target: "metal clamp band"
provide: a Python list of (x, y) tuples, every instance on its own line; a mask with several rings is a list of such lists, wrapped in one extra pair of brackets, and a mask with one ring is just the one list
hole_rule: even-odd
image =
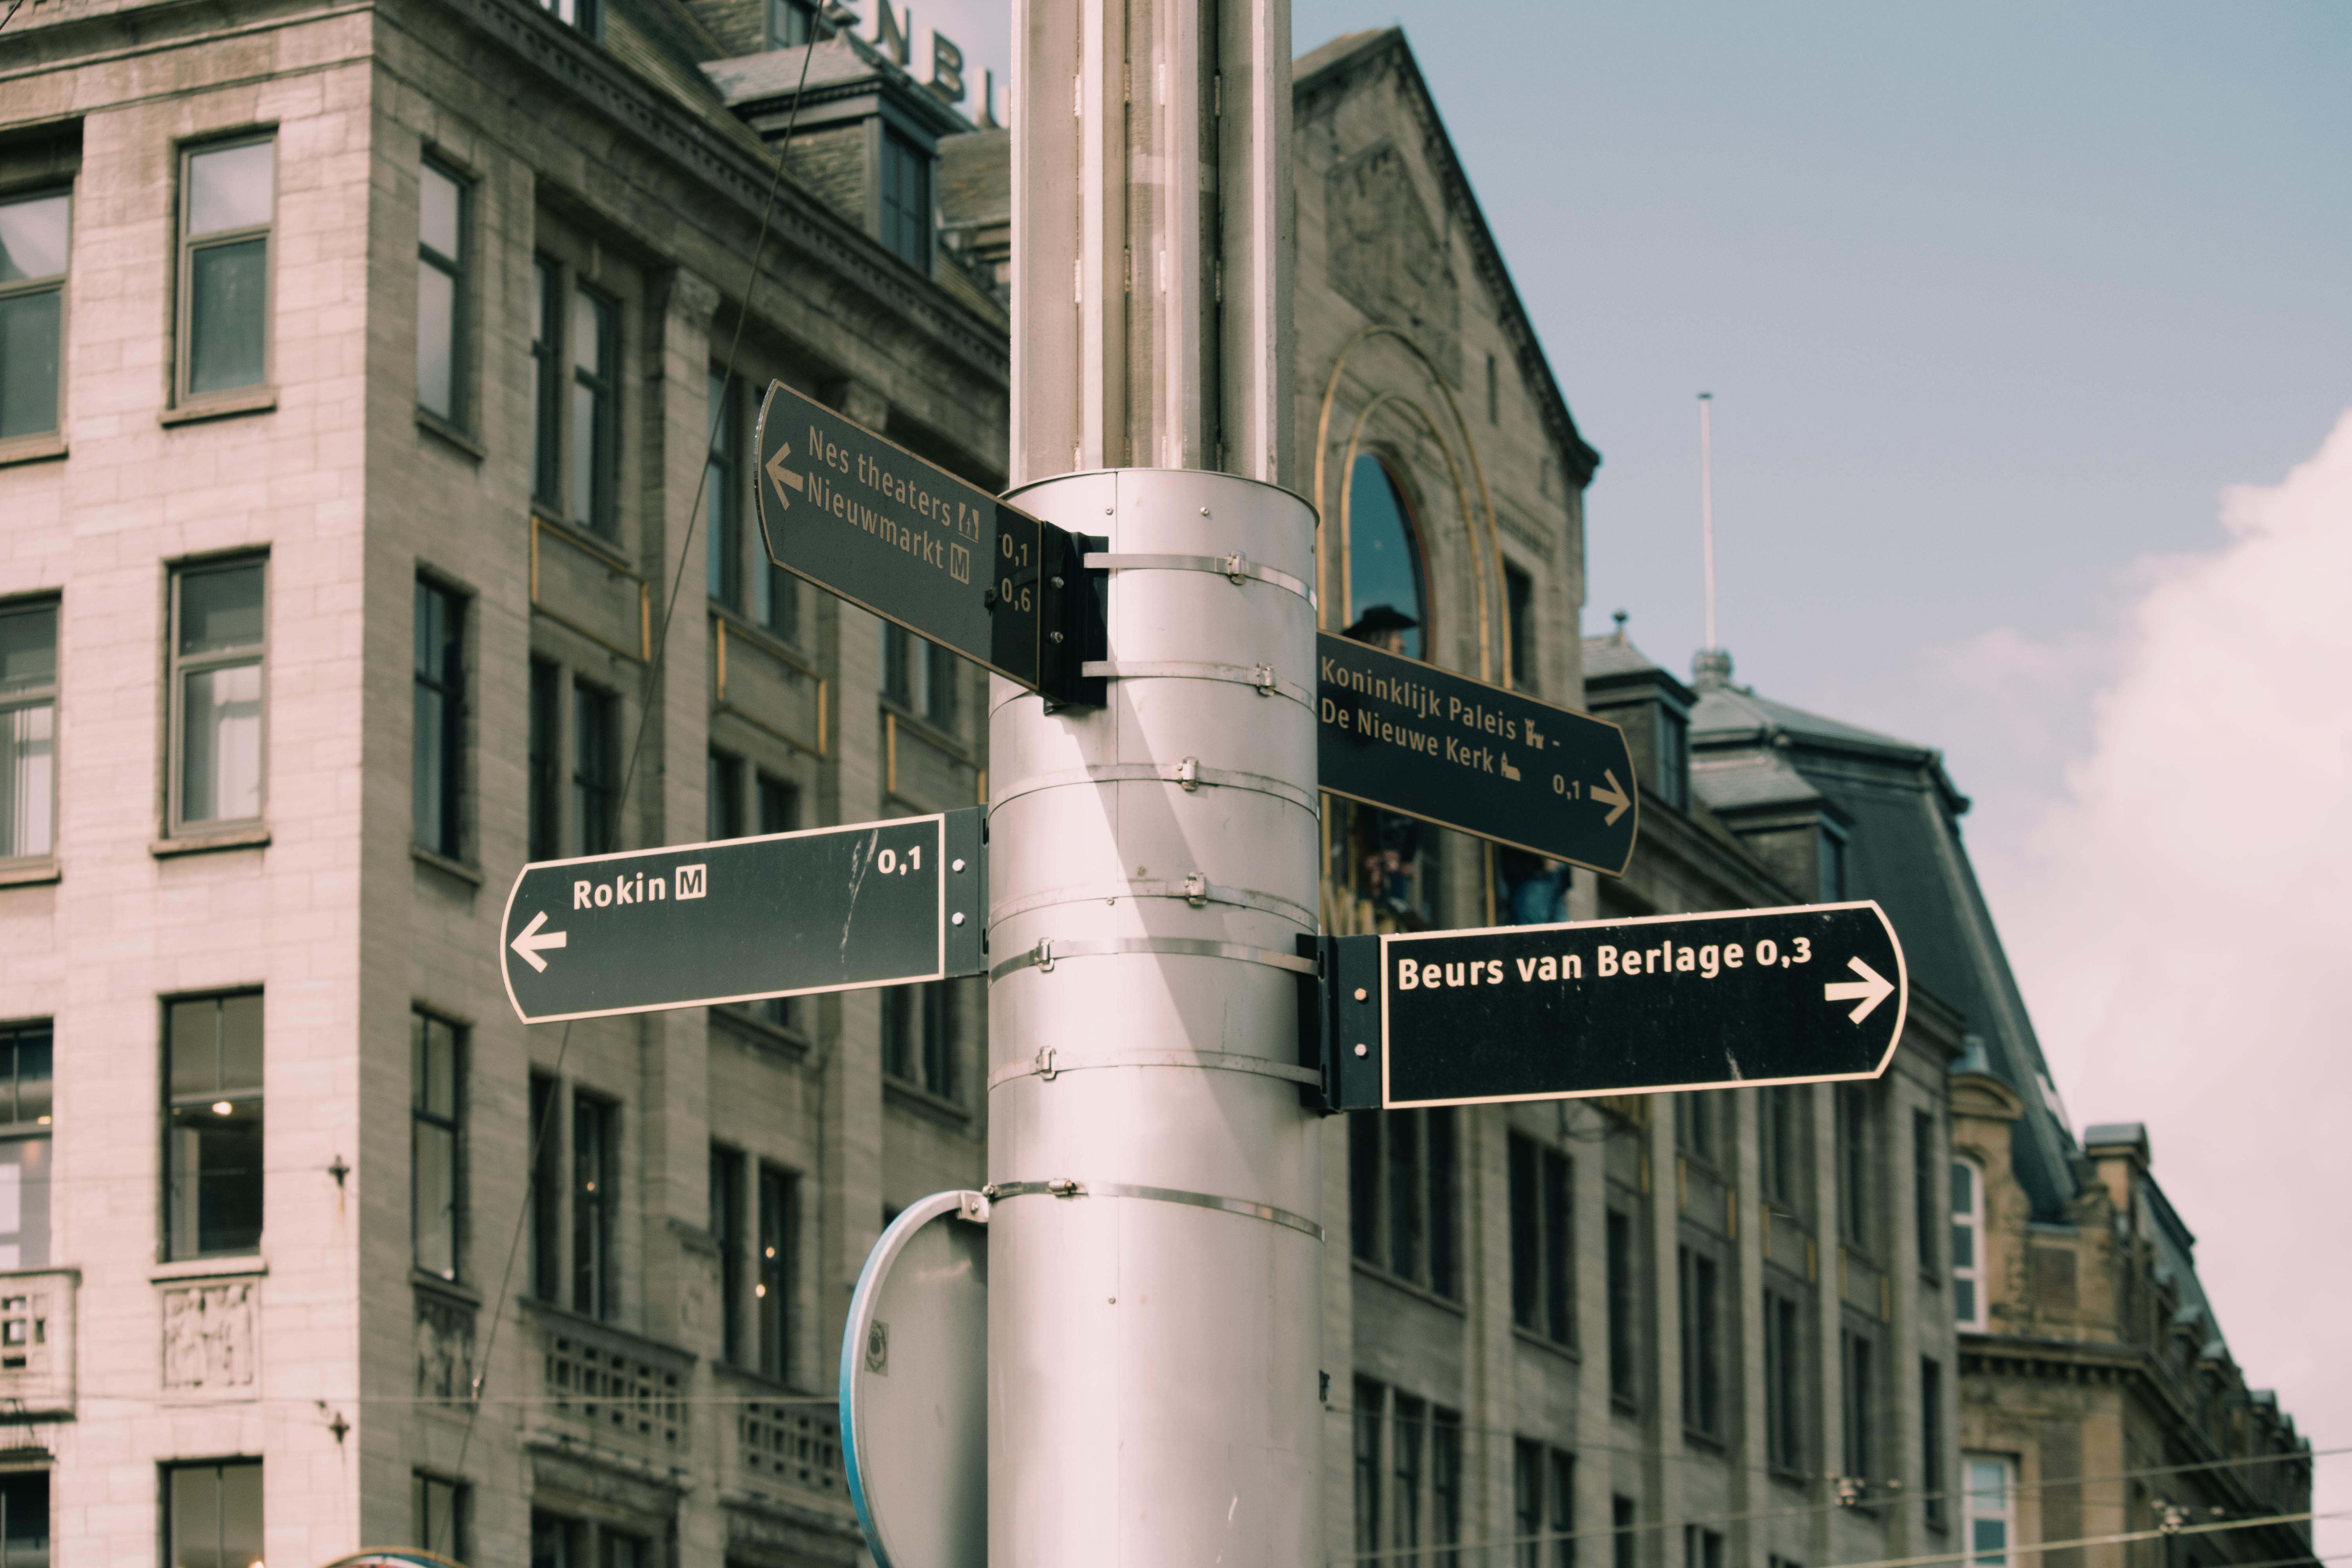
[(1173, 554), (1136, 554), (1089, 552), (1083, 556), (1082, 564), (1090, 569), (1128, 570), (1175, 570), (1199, 572), (1225, 576), (1237, 584), (1252, 578), (1301, 596), (1311, 606), (1317, 605), (1317, 595), (1306, 583), (1292, 575), (1249, 560), (1245, 554), (1238, 552), (1223, 556)]
[(1326, 1238), (1325, 1227), (1307, 1217), (1270, 1205), (1181, 1190), (1124, 1184), (1087, 1183), (1066, 1178), (1042, 1182), (1013, 1182), (991, 1184), (981, 1190), (992, 1204), (1015, 1196), (1045, 1195), (1064, 1198), (1107, 1196), (1179, 1204), (1256, 1218), (1301, 1232), (1322, 1243)]
[(1267, 775), (1199, 766), (1198, 758), (1186, 758), (1174, 764), (1140, 763), (1097, 764), (1084, 768), (1032, 775), (1012, 783), (994, 796), (992, 810), (1024, 795), (1046, 789), (1096, 784), (1129, 782), (1177, 784), (1189, 792), (1202, 784), (1263, 793), (1294, 804), (1312, 813), (1320, 813), (1317, 793)]
[(1304, 906), (1272, 894), (1212, 883), (1197, 872), (1179, 881), (1155, 879), (1123, 883), (1056, 888), (1023, 895), (992, 906), (988, 916), (991, 927), (1014, 916), (1054, 905), (1100, 902), (1116, 905), (1122, 898), (1179, 898), (1196, 909), (1213, 903), (1277, 915), (1312, 931), (1317, 922), (1314, 913)]
[(1056, 1047), (1046, 1047), (1028, 1060), (1007, 1064), (992, 1071), (986, 1082), (990, 1091), (1003, 1083), (1033, 1075), (1051, 1081), (1062, 1073), (1115, 1067), (1161, 1067), (1236, 1071), (1318, 1086), (1323, 1080), (1316, 1069), (1234, 1053), (1182, 1050), (1090, 1054), (1069, 1058)]
[(1151, 937), (1066, 941), (1043, 938), (1032, 948), (1003, 960), (988, 971), (992, 984), (1031, 965), (1050, 973), (1055, 963), (1066, 958), (1153, 953), (1222, 958), (1258, 963), (1311, 976), (1320, 973), (1316, 961), (1289, 953), (1237, 943), (1190, 938)]
[(1251, 687), (1263, 696), (1281, 695), (1314, 710), (1314, 695), (1299, 685), (1280, 680), (1268, 665), (1245, 666), (1178, 661), (1118, 662), (1088, 660), (1082, 663), (1080, 674), (1087, 679), (1185, 679), (1225, 682)]

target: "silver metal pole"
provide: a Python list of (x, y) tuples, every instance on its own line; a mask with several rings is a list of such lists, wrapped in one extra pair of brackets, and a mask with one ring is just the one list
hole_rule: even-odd
[(1705, 617), (1705, 647), (1710, 651), (1717, 647), (1717, 599), (1715, 542), (1712, 500), (1711, 416), (1712, 393), (1698, 393), (1700, 436), (1702, 453), (1702, 504)]
[(1287, 0), (1015, 0), (1013, 468), (1019, 504), (1074, 532), (1107, 540), (1108, 706), (1056, 710), (1000, 679), (991, 683), (991, 802), (989, 1560), (999, 1568), (1311, 1563), (1320, 1559), (1318, 1138), (1298, 1095), (1296, 936), (1313, 929), (1317, 901), (1313, 510), (1290, 491), (1288, 33)]

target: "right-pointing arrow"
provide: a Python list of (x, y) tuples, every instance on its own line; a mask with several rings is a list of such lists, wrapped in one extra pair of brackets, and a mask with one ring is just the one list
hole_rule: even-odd
[(1590, 790), (1590, 798), (1612, 806), (1604, 819), (1604, 826), (1612, 826), (1631, 805), (1633, 801), (1614, 778), (1613, 770), (1603, 770), (1607, 787), (1594, 786)]
[(540, 956), (541, 951), (565, 948), (568, 944), (568, 931), (559, 931), (539, 934), (548, 917), (545, 910), (538, 912), (510, 945), (535, 971), (543, 973), (548, 967), (547, 961)]
[(1824, 1000), (1836, 1002), (1858, 1000), (1858, 1004), (1850, 1014), (1850, 1020), (1859, 1024), (1888, 995), (1893, 993), (1895, 986), (1856, 956), (1849, 961), (1849, 967), (1864, 978), (1857, 982), (1832, 982), (1824, 984)]

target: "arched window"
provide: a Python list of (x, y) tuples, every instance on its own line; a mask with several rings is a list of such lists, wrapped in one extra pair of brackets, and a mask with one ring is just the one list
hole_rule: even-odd
[(1386, 465), (1374, 455), (1358, 455), (1349, 476), (1347, 618), (1349, 634), (1417, 659), (1427, 657), (1425, 582), (1420, 545), (1409, 509)]
[(1985, 1227), (1987, 1218), (1984, 1179), (1980, 1168), (1971, 1160), (1955, 1159), (1952, 1163), (1951, 1226), (1953, 1248), (1952, 1273), (1955, 1321), (1960, 1329), (1981, 1331), (1988, 1326), (1985, 1280)]

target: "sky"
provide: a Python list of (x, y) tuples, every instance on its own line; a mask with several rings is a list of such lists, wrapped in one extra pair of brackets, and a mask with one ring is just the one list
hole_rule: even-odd
[[(1501, 0), (1409, 9), (1361, 0), (1291, 0), (1298, 50), (1355, 28), (1403, 25), (1581, 431), (1604, 458), (1587, 498), (1590, 632), (1624, 608), (1636, 643), (1677, 670), (1703, 641), (1696, 393), (1713, 392), (1721, 637), (1742, 680), (1780, 700), (1938, 747), (1974, 806), (1965, 834), (2075, 1125), (2145, 1121), (2165, 1191), (2199, 1237), (2200, 1269), (2249, 1384), (2273, 1387), (2315, 1447), (2352, 1446), (2352, 1226), (2342, 1208), (2352, 1184), (2352, 1073), (2341, 980), (2351, 973), (2352, 707), (2327, 682), (2352, 663), (2352, 8), (2331, 3), (1839, 5)], [(1009, 9), (1001, 0), (926, 0), (916, 15), (1003, 79)], [(2352, 1510), (2352, 1454), (2316, 1461), (2321, 1507)], [(2321, 1551), (2352, 1552), (2352, 1521), (2320, 1525)]]

